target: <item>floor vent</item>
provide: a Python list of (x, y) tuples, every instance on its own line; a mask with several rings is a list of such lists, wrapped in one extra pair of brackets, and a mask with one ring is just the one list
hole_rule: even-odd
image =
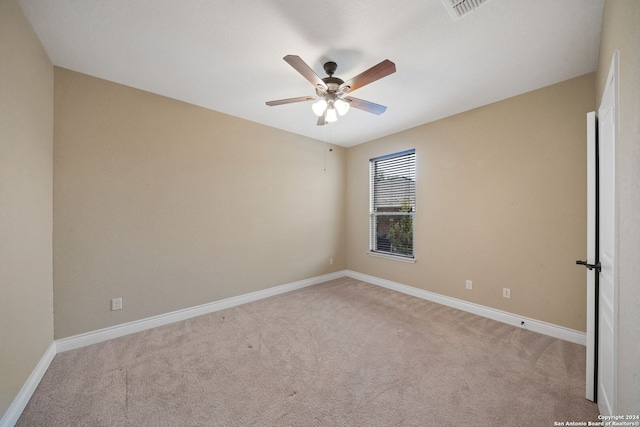
[(454, 21), (456, 21), (465, 16), (476, 9), (489, 0), (441, 0), (443, 4)]

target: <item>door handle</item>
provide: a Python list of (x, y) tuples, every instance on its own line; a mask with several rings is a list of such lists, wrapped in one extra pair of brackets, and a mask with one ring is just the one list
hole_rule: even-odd
[(588, 270), (592, 270), (595, 269), (599, 274), (601, 271), (601, 263), (599, 262), (596, 264), (590, 264), (586, 261), (578, 260), (576, 262), (577, 265), (584, 265)]

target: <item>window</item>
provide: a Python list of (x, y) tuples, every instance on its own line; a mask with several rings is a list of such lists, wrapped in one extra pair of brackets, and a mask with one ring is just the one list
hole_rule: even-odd
[(416, 171), (415, 162), (415, 149), (376, 158), (370, 160), (370, 248), (371, 252), (384, 254), (413, 259), (413, 222), (416, 209), (415, 198)]

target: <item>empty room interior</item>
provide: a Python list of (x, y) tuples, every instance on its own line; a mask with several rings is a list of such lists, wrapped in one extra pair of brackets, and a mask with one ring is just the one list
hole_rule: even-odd
[[(633, 0), (440, 0), (325, 2), (138, 1), (0, 0), (0, 315), (0, 426), (61, 425), (558, 425), (623, 417), (639, 426), (640, 397), (640, 2)], [(591, 239), (587, 113), (612, 111), (611, 185), (597, 192), (611, 206), (608, 228), (614, 262), (582, 267)], [(603, 318), (589, 306), (589, 277), (611, 277), (612, 319)], [(603, 109), (611, 86), (614, 107)], [(588, 399), (590, 371), (595, 395)]]

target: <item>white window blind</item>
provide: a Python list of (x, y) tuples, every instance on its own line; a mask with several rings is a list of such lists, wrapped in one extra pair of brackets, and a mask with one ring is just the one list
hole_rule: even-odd
[(416, 208), (416, 170), (415, 149), (376, 158), (370, 160), (370, 251), (403, 257), (413, 258), (413, 225)]

